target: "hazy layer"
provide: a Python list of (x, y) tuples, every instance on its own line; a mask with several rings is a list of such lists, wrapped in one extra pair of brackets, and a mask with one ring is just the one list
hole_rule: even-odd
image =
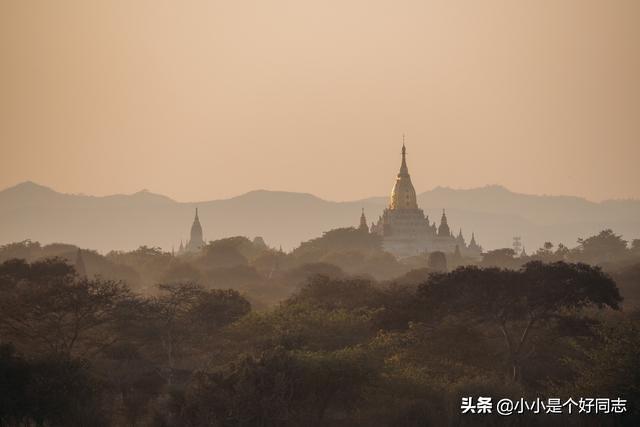
[(409, 169), (418, 192), (437, 186), (474, 187), (498, 182), (518, 192), (582, 195), (589, 198), (640, 197), (640, 78), (640, 1), (464, 1), (232, 1), (2, 1), (0, 5), (0, 189), (30, 178), (63, 191), (95, 194), (130, 193), (145, 187), (183, 201), (229, 197), (257, 188), (310, 192), (332, 200), (355, 199), (389, 191), (398, 168), (401, 133), (407, 132)]

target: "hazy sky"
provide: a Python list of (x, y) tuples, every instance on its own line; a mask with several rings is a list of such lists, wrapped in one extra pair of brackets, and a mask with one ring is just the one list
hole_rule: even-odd
[(407, 134), (408, 164), (418, 193), (440, 185), (461, 188), (501, 184), (517, 192), (580, 195), (594, 200), (640, 196), (640, 1), (568, 0), (513, 1), (290, 0), (168, 1), (0, 0), (0, 189), (29, 179), (65, 192), (94, 194), (129, 193), (145, 188), (184, 201), (229, 197), (258, 188), (309, 192), (331, 200), (347, 200), (389, 193), (397, 172), (402, 132)]

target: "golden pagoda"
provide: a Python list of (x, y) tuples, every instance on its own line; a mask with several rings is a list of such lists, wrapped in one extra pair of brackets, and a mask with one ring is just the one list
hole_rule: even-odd
[(431, 223), (417, 203), (416, 193), (408, 170), (406, 158), (406, 149), (403, 138), (401, 165), (391, 192), (389, 205), (377, 221), (371, 227), (371, 232), (383, 236), (383, 248), (399, 258), (414, 256), (419, 254), (437, 251), (448, 253), (454, 253), (457, 247), (463, 256), (475, 258), (480, 256), (482, 248), (478, 245), (465, 245), (461, 232), (457, 238), (451, 233), (445, 212), (443, 208), (440, 226), (436, 227), (435, 222)]

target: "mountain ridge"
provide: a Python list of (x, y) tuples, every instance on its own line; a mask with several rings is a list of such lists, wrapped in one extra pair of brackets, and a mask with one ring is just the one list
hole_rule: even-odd
[[(133, 193), (96, 196), (63, 193), (31, 181), (26, 181), (0, 191), (0, 244), (28, 239), (37, 240), (42, 243), (65, 242), (105, 252), (112, 249), (130, 250), (142, 245), (159, 246), (168, 251), (187, 239), (195, 207), (199, 207), (206, 240), (210, 240), (233, 235), (262, 236), (271, 246), (289, 249), (332, 228), (357, 225), (362, 207), (370, 221), (377, 220), (389, 198), (380, 196), (351, 201), (330, 201), (308, 193), (260, 189), (229, 198), (190, 202), (179, 202), (163, 195), (144, 190)], [(537, 248), (546, 240), (573, 246), (578, 238), (594, 234), (605, 228), (610, 228), (630, 239), (640, 237), (640, 200), (608, 200), (597, 202), (574, 196), (550, 196), (515, 193), (498, 184), (470, 189), (455, 189), (440, 186), (418, 194), (418, 203), (432, 221), (439, 222), (442, 209), (446, 210), (452, 230), (462, 229), (468, 241), (473, 230), (480, 243), (488, 249), (510, 246), (512, 237), (521, 236), (528, 250)]]
[[(130, 193), (117, 193), (99, 196), (80, 193), (70, 193), (62, 192), (30, 180), (26, 180), (0, 190), (0, 194), (12, 190), (27, 188), (37, 188), (62, 195), (101, 198), (120, 196), (150, 195), (162, 197), (177, 203), (197, 203), (213, 201), (229, 200), (257, 193), (269, 193), (292, 194), (310, 196), (317, 199), (329, 202), (338, 203), (366, 201), (376, 199), (386, 199), (386, 196), (372, 196), (354, 200), (338, 201), (322, 198), (311, 193), (282, 190), (271, 190), (262, 188), (248, 191), (239, 195), (226, 198), (196, 201), (181, 202), (159, 193), (155, 193), (147, 189), (143, 189)], [(484, 186), (468, 188), (456, 188), (438, 185), (431, 189), (418, 194), (420, 196), (425, 194), (443, 191), (450, 192), (475, 192), (485, 190), (495, 190), (513, 195), (543, 198), (556, 198), (580, 200), (595, 205), (611, 203), (625, 202), (640, 203), (640, 198), (623, 198), (605, 199), (599, 202), (590, 200), (580, 196), (567, 195), (535, 194), (521, 193), (515, 192), (500, 184), (489, 184)]]

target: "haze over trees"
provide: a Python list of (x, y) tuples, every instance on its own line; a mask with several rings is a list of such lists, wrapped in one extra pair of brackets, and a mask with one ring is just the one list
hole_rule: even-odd
[[(637, 359), (640, 336), (640, 256), (637, 239), (629, 243), (610, 229), (578, 240), (574, 247), (548, 242), (527, 256), (508, 249), (488, 251), (479, 262), (440, 252), (399, 261), (382, 250), (378, 238), (353, 228), (341, 228), (305, 242), (290, 253), (268, 247), (263, 241), (234, 237), (211, 242), (200, 252), (180, 256), (144, 246), (131, 252), (113, 251), (105, 255), (64, 244), (44, 245), (29, 241), (0, 246), (0, 379), (0, 424), (4, 425), (209, 426), (226, 425), (385, 425), (464, 424), (472, 421), (457, 412), (461, 396), (607, 396), (628, 398), (628, 412), (622, 416), (590, 417), (592, 423), (634, 425), (640, 420)], [(560, 418), (563, 425), (581, 425), (585, 418)], [(522, 416), (513, 425), (536, 425), (537, 420)], [(491, 417), (472, 420), (475, 425), (492, 425)], [(75, 271), (80, 256), (83, 273)]]

